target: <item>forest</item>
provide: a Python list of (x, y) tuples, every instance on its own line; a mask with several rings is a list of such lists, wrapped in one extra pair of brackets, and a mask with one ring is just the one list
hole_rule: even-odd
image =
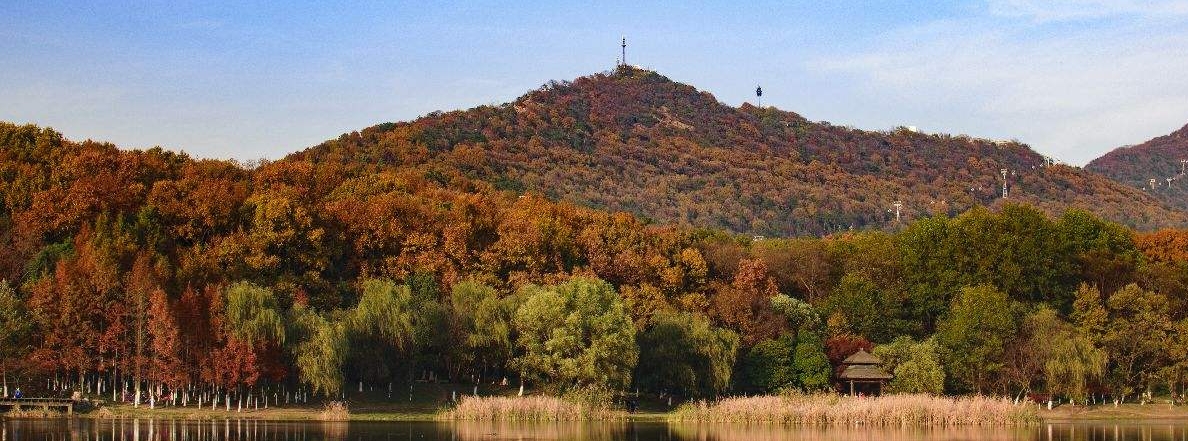
[(1183, 152), (1188, 149), (1188, 124), (1167, 135), (1157, 137), (1136, 145), (1119, 147), (1090, 162), (1085, 166), (1086, 170), (1098, 173), (1125, 184), (1138, 188), (1151, 189), (1150, 179), (1155, 179), (1155, 188), (1150, 193), (1171, 206), (1181, 209), (1188, 208), (1188, 185), (1183, 182), (1188, 165), (1185, 161), (1188, 157)]
[(767, 238), (649, 221), (628, 213), (599, 210), (470, 178), (457, 170), (413, 166), (364, 171), (298, 158), (252, 164), (196, 159), (163, 149), (121, 150), (108, 143), (68, 141), (52, 129), (0, 123), (0, 276), (0, 362), (6, 395), (18, 385), (33, 393), (55, 385), (137, 399), (151, 391), (187, 401), (282, 390), (330, 398), (359, 383), (400, 388), (423, 381), (520, 386), (549, 393), (637, 390), (685, 399), (788, 390), (829, 390), (841, 359), (862, 347), (883, 357), (894, 392), (1048, 394), (1078, 401), (1142, 400), (1154, 393), (1182, 397), (1188, 366), (1188, 230), (1139, 232), (1076, 208), (1055, 216), (1027, 204), (1007, 204), (905, 221), (888, 230), (860, 229), (817, 237)]
[(1074, 167), (1054, 163), (1021, 142), (907, 130), (870, 131), (813, 121), (793, 112), (747, 104), (735, 108), (720, 102), (711, 94), (645, 69), (622, 67), (616, 71), (599, 73), (563, 82), (553, 81), (509, 103), (449, 112), (435, 112), (409, 122), (385, 123), (347, 134), (291, 155), (289, 159), (336, 165), (351, 174), (414, 167), (444, 176), (454, 172), (513, 191), (527, 191), (583, 206), (630, 213), (659, 223), (777, 237), (817, 236), (857, 229), (894, 227), (894, 202), (902, 202), (901, 219), (914, 220), (939, 214), (954, 216), (977, 206), (998, 206), (1006, 183), (1011, 201), (1028, 203), (1055, 217), (1070, 208), (1085, 208), (1106, 219), (1144, 230), (1188, 226), (1186, 213), (1170, 205), (1164, 187), (1153, 192)]

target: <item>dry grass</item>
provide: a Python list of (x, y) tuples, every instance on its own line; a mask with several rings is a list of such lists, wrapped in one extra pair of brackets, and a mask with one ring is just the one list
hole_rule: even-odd
[(16, 410), (11, 410), (5, 413), (0, 414), (0, 416), (11, 418), (54, 418), (68, 416), (64, 413), (53, 410), (45, 410), (38, 408), (26, 408), (28, 409)]
[(503, 397), (480, 397), (466, 396), (454, 407), (441, 415), (444, 419), (482, 421), (573, 421), (619, 419), (625, 418), (623, 413), (549, 396)]
[(350, 413), (346, 403), (339, 401), (331, 401), (324, 406), (322, 411), (318, 415), (318, 420), (325, 421), (348, 421), (350, 418)]
[(671, 420), (679, 421), (760, 423), (794, 425), (855, 425), (878, 426), (949, 426), (970, 425), (1007, 426), (1027, 424), (1038, 421), (1035, 405), (1017, 405), (1006, 399), (998, 399), (980, 396), (958, 397), (943, 397), (927, 395), (898, 395), (859, 398), (834, 395), (791, 395), (726, 398), (713, 403), (701, 402), (684, 405), (672, 414)]

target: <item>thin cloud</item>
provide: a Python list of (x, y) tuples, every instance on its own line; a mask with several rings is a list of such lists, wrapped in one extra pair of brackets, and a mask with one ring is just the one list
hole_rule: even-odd
[(988, 0), (987, 4), (989, 13), (997, 16), (1024, 19), (1039, 23), (1074, 21), (1092, 19), (1100, 19), (1116, 17), (1128, 17), (1166, 18), (1170, 16), (1188, 16), (1188, 1), (1161, 1), (1157, 0), (1147, 1), (1119, 0)]
[(953, 131), (1020, 139), (1040, 150), (1074, 164), (1083, 164), (1116, 146), (1136, 143), (1183, 126), (1188, 119), (1188, 86), (1174, 73), (1188, 70), (1188, 58), (1171, 55), (1188, 46), (1188, 36), (1171, 29), (1128, 26), (1060, 34), (1042, 32), (1029, 25), (1006, 27), (971, 21), (936, 23), (889, 33), (880, 45), (859, 53), (821, 58), (808, 65), (823, 75), (842, 74), (853, 76), (876, 95), (872, 99), (897, 100), (920, 126), (960, 128)]

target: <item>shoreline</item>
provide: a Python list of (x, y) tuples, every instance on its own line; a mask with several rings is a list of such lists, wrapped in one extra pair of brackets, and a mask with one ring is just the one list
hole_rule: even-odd
[[(443, 409), (436, 410), (422, 409), (417, 410), (365, 407), (353, 412), (344, 420), (324, 419), (321, 408), (295, 407), (244, 410), (240, 412), (234, 410), (186, 408), (133, 408), (129, 406), (108, 406), (71, 416), (52, 412), (45, 414), (39, 411), (27, 411), (21, 415), (0, 414), (0, 419), (79, 418), (104, 419), (122, 419), (155, 418), (200, 421), (232, 419), (243, 419), (281, 421), (340, 422), (429, 422), (474, 421), (446, 418), (442, 413)], [(1034, 424), (1103, 422), (1108, 421), (1152, 422), (1188, 421), (1188, 406), (1175, 406), (1168, 404), (1123, 404), (1116, 407), (1111, 404), (1090, 406), (1078, 406), (1062, 405), (1051, 410), (1037, 409), (1038, 420)], [(674, 411), (652, 411), (623, 415), (623, 419), (589, 419), (584, 422), (617, 421), (642, 422), (690, 423), (676, 418)]]

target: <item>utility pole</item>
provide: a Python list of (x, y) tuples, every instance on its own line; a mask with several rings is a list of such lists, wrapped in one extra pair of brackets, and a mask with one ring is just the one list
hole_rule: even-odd
[(1166, 178), (1166, 179), (1168, 186), (1169, 190), (1170, 188), (1174, 179), (1175, 178), (1170, 177)]
[(1156, 188), (1156, 179), (1154, 178), (1150, 178), (1149, 180), (1149, 184), (1152, 191), (1153, 190)]
[(1003, 179), (1002, 194), (1002, 198), (1008, 198), (1008, 186), (1007, 179), (1008, 169), (1003, 168), (999, 170)]
[(1185, 168), (1187, 164), (1188, 166), (1188, 159), (1182, 159), (1180, 160), (1181, 168), (1181, 173), (1179, 174), (1184, 175), (1185, 173)]
[(901, 216), (901, 208), (903, 204), (901, 201), (898, 200), (893, 202), (893, 205), (895, 209), (896, 223), (900, 222)]

